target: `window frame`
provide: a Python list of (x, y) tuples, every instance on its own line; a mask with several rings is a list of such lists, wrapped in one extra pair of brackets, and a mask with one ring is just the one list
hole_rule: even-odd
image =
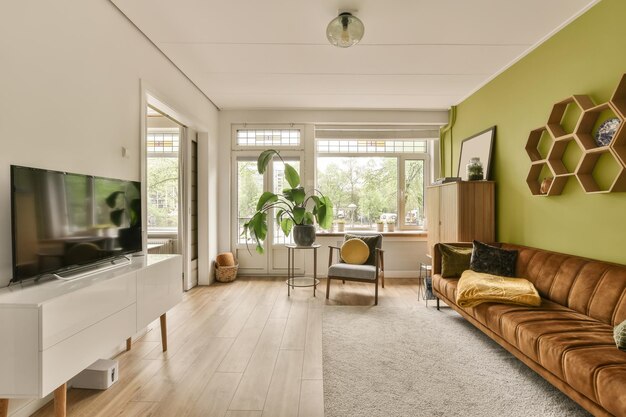
[[(423, 173), (423, 186), (424, 188), (423, 201), (424, 218), (426, 218), (426, 187), (428, 183), (428, 177), (430, 170), (430, 144), (428, 139), (412, 139), (415, 140), (424, 140), (426, 147), (426, 153), (374, 152), (370, 152), (357, 153), (351, 152), (318, 152), (317, 140), (328, 140), (328, 138), (316, 138), (314, 145), (314, 162), (315, 169), (314, 176), (316, 189), (318, 187), (317, 168), (317, 160), (321, 157), (368, 157), (397, 158), (397, 181), (398, 187), (396, 195), (397, 200), (398, 216), (396, 224), (399, 231), (426, 231), (424, 223), (422, 226), (416, 225), (407, 225), (405, 221), (406, 217), (404, 200), (404, 196), (406, 192), (405, 181), (405, 161), (410, 160), (422, 160), (424, 164)], [(382, 140), (399, 140), (397, 139), (379, 139)], [(344, 141), (350, 139), (340, 139)], [(350, 231), (347, 227), (345, 231)], [(375, 229), (370, 230), (375, 231)]]
[[(261, 151), (270, 148), (280, 150), (295, 150), (304, 151), (305, 133), (305, 126), (302, 124), (254, 124), (240, 123), (231, 125), (231, 151)], [(237, 142), (237, 132), (240, 130), (299, 130), (300, 134), (300, 141), (299, 145), (262, 145), (258, 146), (244, 145), (239, 145)]]

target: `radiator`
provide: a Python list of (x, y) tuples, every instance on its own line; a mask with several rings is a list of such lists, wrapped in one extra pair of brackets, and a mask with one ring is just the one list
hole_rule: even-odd
[(170, 254), (177, 253), (176, 248), (176, 239), (166, 238), (149, 238), (147, 242), (148, 248), (147, 252), (150, 254)]

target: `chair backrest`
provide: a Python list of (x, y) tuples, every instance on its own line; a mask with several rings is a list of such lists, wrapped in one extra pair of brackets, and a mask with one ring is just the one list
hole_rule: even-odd
[[(365, 242), (368, 246), (370, 254), (365, 264), (372, 265), (376, 264), (376, 257), (375, 248), (382, 249), (382, 234), (359, 234), (361, 233), (350, 234), (346, 233), (344, 238), (344, 242), (351, 239), (357, 238)], [(340, 261), (343, 262), (343, 260)]]

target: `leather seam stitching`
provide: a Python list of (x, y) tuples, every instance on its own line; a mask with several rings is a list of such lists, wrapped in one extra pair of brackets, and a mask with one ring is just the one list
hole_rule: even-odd
[(586, 315), (590, 316), (589, 315), (589, 313), (590, 307), (597, 292), (599, 287), (604, 280), (610, 270), (611, 269), (607, 267), (600, 278), (596, 284), (592, 293), (589, 299), (586, 309)]
[(568, 290), (568, 293), (566, 298), (567, 306), (568, 307), (570, 307), (570, 299), (571, 293), (580, 276), (581, 271), (583, 270), (586, 264), (587, 263), (581, 263), (581, 265), (576, 273), (576, 275), (572, 284)]

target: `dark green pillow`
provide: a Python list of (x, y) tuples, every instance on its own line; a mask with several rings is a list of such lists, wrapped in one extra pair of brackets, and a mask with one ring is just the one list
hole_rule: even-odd
[(445, 278), (453, 278), (460, 277), (462, 273), (470, 267), (470, 264), (472, 252), (472, 248), (466, 248), (443, 244), (439, 244), (439, 250), (442, 256), (441, 261), (441, 276)]
[(474, 240), (473, 243), (473, 250), (470, 263), (470, 269), (476, 272), (478, 272), (507, 277), (516, 277), (516, 265), (518, 254), (518, 250), (507, 250), (496, 247)]
[(626, 351), (626, 320), (625, 320), (614, 328), (614, 339), (618, 348), (623, 351)]

